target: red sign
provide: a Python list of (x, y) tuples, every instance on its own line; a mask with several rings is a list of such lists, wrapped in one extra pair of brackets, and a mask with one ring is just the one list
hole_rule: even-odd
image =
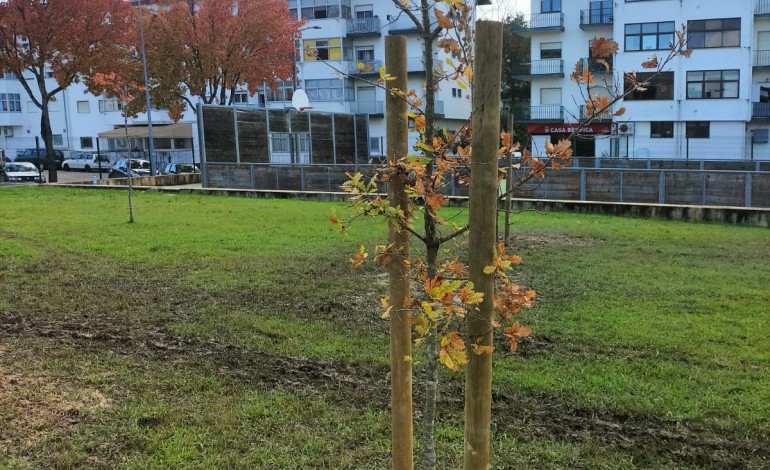
[[(578, 126), (576, 123), (548, 123), (546, 124), (529, 124), (527, 127), (528, 133), (533, 135), (570, 134), (576, 130)], [(582, 134), (609, 134), (611, 131), (611, 123), (592, 123), (582, 127), (579, 132)]]

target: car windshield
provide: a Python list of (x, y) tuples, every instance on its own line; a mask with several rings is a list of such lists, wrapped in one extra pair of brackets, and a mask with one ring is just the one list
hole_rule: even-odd
[(5, 172), (18, 172), (33, 171), (37, 171), (36, 167), (32, 164), (18, 163), (9, 163), (5, 165)]
[(149, 162), (144, 161), (132, 160), (131, 163), (131, 168), (134, 169), (138, 169), (149, 168)]
[(193, 165), (189, 164), (178, 164), (177, 167), (177, 171), (180, 172), (193, 172), (195, 171), (195, 167)]

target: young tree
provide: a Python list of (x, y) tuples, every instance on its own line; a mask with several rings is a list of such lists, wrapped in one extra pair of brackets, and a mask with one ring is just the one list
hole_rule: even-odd
[[(41, 111), (40, 131), (48, 156), (49, 181), (56, 182), (57, 178), (52, 132), (49, 113), (50, 104), (62, 90), (85, 76), (91, 76), (96, 69), (110, 61), (117, 45), (121, 44), (131, 18), (129, 5), (122, 0), (8, 0), (0, 5), (0, 69), (14, 73), (31, 100)], [(55, 84), (48, 78), (50, 72), (53, 76)]]
[(231, 104), (235, 87), (246, 86), (252, 95), (264, 82), (274, 87), (278, 79), (286, 79), (292, 75), (292, 59), (300, 22), (289, 15), (288, 5), (285, 0), (180, 0), (159, 11), (156, 15), (146, 15), (146, 32), (151, 91), (155, 102), (165, 104), (173, 117), (178, 117), (187, 105), (196, 107), (190, 96), (198, 98), (205, 103)]

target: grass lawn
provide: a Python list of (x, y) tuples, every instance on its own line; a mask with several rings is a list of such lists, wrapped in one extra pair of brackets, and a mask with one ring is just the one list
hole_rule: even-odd
[[(386, 288), (386, 279), (375, 265), (353, 270), (346, 261), (360, 243), (383, 242), (384, 226), (359, 219), (346, 239), (327, 222), (330, 206), (343, 211), (344, 204), (138, 192), (134, 195), (136, 223), (129, 225), (125, 192), (26, 187), (0, 189), (0, 468), (157, 468), (376, 469), (389, 467), (389, 399), (387, 326), (374, 307)], [(535, 331), (512, 355), (500, 340), (495, 358), (493, 448), (495, 468), (579, 468), (602, 469), (655, 468), (770, 468), (770, 233), (767, 229), (569, 214), (527, 212), (513, 216), (514, 252), (524, 257), (515, 277), (539, 292), (538, 306), (521, 319)], [(437, 431), (440, 468), (462, 467), (462, 375), (444, 374)], [(419, 361), (415, 372), (417, 401), (421, 398)]]

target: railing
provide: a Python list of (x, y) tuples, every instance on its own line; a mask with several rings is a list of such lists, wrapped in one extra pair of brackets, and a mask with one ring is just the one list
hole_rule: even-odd
[[(360, 61), (354, 61), (349, 63), (348, 66), (349, 73), (352, 75), (373, 74), (379, 73), (379, 71), (383, 64), (382, 60), (362, 60)], [(358, 68), (361, 63), (363, 68)]]
[(537, 13), (531, 14), (528, 23), (529, 25), (515, 31), (523, 32), (537, 30), (553, 30), (555, 29), (564, 30), (564, 15), (560, 12), (550, 12), (546, 13)]
[(520, 64), (513, 67), (513, 75), (518, 76), (546, 76), (544, 75), (556, 76), (563, 75), (563, 59), (543, 59), (541, 60), (534, 60), (528, 64)]
[(606, 10), (582, 10), (580, 16), (580, 24), (581, 28), (588, 26), (588, 27), (595, 26), (607, 26), (613, 24), (613, 13), (612, 9)]
[[(612, 110), (610, 109), (605, 112), (601, 114), (595, 114), (593, 117), (594, 121), (603, 122), (610, 121), (612, 117)], [(586, 115), (587, 105), (580, 105), (579, 110), (579, 119), (582, 120), (592, 117)], [(595, 113), (600, 110), (596, 109)]]
[(770, 15), (770, 0), (756, 0), (754, 13), (757, 15)]
[(564, 107), (560, 105), (539, 105), (537, 106), (518, 106), (513, 108), (513, 112), (516, 121), (520, 122), (543, 121), (563, 121), (564, 115)]
[(407, 73), (414, 72), (424, 72), (425, 70), (424, 61), (422, 57), (407, 57)]
[(347, 35), (357, 35), (380, 34), (381, 25), (379, 17), (373, 17), (371, 18), (356, 18), (347, 20)]
[(752, 118), (770, 118), (770, 102), (752, 102)]
[(754, 57), (754, 66), (763, 67), (770, 66), (770, 50), (756, 50)]
[(358, 114), (384, 114), (384, 101), (356, 101), (351, 103), (351, 113)]
[[(401, 14), (396, 17), (392, 17), (389, 15), (388, 29), (391, 34), (396, 33), (414, 33), (418, 32), (417, 26), (414, 23), (406, 14)], [(431, 11), (430, 16), (432, 24), (436, 22), (435, 14)]]

